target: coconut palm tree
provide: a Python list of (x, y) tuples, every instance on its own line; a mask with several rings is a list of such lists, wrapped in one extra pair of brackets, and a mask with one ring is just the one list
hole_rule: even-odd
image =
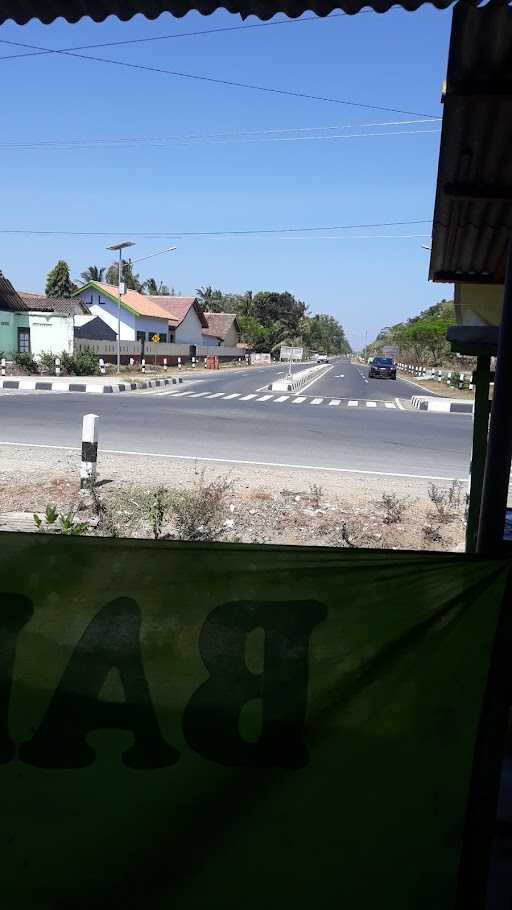
[(155, 278), (150, 278), (144, 283), (145, 291), (148, 295), (161, 296), (167, 296), (170, 292), (168, 287), (165, 283), (161, 282), (158, 283)]
[(105, 268), (92, 265), (87, 268), (86, 270), (81, 273), (80, 278), (84, 285), (91, 281), (95, 281), (99, 282), (103, 281), (103, 279), (105, 272)]

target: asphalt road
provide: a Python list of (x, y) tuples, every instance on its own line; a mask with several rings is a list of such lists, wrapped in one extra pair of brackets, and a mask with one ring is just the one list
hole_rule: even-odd
[(415, 387), (401, 381), (371, 380), (365, 383), (366, 370), (339, 359), (330, 370), (299, 397), (266, 392), (266, 385), (282, 371), (279, 367), (224, 371), (203, 379), (193, 377), (180, 388), (96, 396), (64, 393), (0, 393), (0, 442), (62, 447), (80, 447), (81, 417), (89, 411), (99, 415), (100, 449), (115, 451), (219, 461), (306, 466), (351, 471), (440, 478), (468, 477), (472, 425), (471, 416), (402, 410), (395, 401), (400, 396), (410, 399)]

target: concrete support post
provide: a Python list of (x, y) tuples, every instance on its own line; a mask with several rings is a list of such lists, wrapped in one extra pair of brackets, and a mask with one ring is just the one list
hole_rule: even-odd
[(97, 439), (97, 427), (98, 415), (92, 414), (87, 414), (83, 416), (82, 435), (82, 444), (80, 474), (80, 489), (90, 489), (94, 486), (96, 479), (97, 455), (98, 442)]

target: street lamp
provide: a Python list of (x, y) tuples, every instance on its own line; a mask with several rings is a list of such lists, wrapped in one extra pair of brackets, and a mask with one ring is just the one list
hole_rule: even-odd
[(117, 343), (117, 373), (120, 374), (120, 341), (121, 319), (121, 292), (122, 270), (122, 250), (135, 245), (133, 241), (125, 241), (117, 244), (109, 246), (106, 248), (111, 251), (119, 251), (118, 280), (118, 320)]
[[(118, 284), (118, 321), (117, 344), (117, 371), (120, 375), (120, 329), (121, 299), (122, 258), (122, 250), (128, 247), (135, 246), (134, 242), (128, 241), (106, 247), (109, 251), (119, 251)], [(171, 247), (160, 250), (134, 260), (129, 260), (131, 265), (168, 252), (175, 251), (177, 246), (171, 246)]]

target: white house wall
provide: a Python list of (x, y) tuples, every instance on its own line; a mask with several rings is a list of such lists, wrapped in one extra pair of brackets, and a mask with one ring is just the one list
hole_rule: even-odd
[[(121, 341), (135, 341), (138, 330), (153, 335), (155, 334), (169, 334), (168, 318), (163, 318), (144, 316), (138, 316), (121, 306), (121, 326), (120, 337)], [(86, 290), (81, 293), (80, 297), (88, 306), (94, 317), (98, 316), (113, 329), (117, 336), (118, 326), (118, 304), (107, 297), (95, 291)]]
[(191, 307), (182, 323), (175, 329), (175, 344), (183, 344), (204, 345), (204, 340), (205, 336), (201, 335), (203, 327), (193, 306)]
[(43, 352), (51, 352), (58, 355), (64, 352), (73, 354), (74, 331), (73, 317), (62, 314), (47, 314), (40, 312), (29, 312), (30, 342), (32, 355), (36, 357)]

